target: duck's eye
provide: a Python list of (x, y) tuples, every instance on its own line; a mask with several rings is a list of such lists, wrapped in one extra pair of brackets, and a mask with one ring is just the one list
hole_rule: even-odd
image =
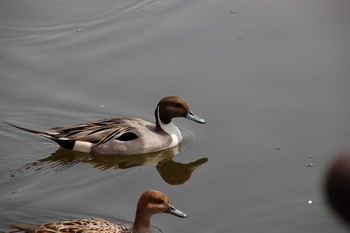
[(175, 107), (180, 108), (183, 106), (179, 103), (177, 103), (176, 102)]
[(156, 203), (160, 205), (164, 203), (164, 201), (159, 199), (155, 201)]

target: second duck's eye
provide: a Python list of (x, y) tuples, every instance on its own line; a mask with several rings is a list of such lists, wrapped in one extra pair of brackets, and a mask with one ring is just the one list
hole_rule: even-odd
[(176, 102), (175, 107), (180, 108), (183, 106), (179, 103), (177, 103)]

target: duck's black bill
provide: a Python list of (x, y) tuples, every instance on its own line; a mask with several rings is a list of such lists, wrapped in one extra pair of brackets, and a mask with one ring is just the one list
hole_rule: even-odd
[(169, 208), (164, 212), (170, 214), (171, 214), (175, 216), (183, 218), (187, 218), (188, 217), (187, 214), (175, 208), (174, 206), (170, 205), (169, 204)]
[(193, 113), (194, 112), (188, 111), (186, 116), (184, 117), (186, 118), (202, 124), (205, 124), (206, 122), (204, 119), (200, 118)]

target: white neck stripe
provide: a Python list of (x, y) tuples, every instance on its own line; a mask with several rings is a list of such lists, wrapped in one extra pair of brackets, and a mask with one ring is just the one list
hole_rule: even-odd
[(159, 123), (161, 129), (163, 130), (172, 137), (172, 142), (170, 146), (171, 147), (173, 147), (179, 144), (182, 140), (182, 136), (180, 130), (171, 122), (167, 124), (164, 124), (161, 120), (159, 116), (159, 105), (157, 108), (157, 119)]

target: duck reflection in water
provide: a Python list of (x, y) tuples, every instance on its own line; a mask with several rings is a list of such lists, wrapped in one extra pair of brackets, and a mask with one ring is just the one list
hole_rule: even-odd
[(206, 158), (201, 158), (195, 161), (188, 163), (182, 163), (174, 161), (172, 158), (180, 152), (179, 146), (159, 152), (139, 155), (100, 155), (96, 156), (81, 152), (71, 151), (60, 148), (49, 157), (27, 164), (20, 168), (11, 171), (11, 176), (16, 176), (16, 174), (30, 170), (30, 169), (39, 170), (43, 168), (48, 164), (54, 167), (56, 171), (65, 169), (73, 166), (79, 163), (88, 163), (101, 170), (101, 171), (109, 169), (126, 169), (139, 166), (156, 165), (157, 171), (164, 180), (166, 182), (172, 185), (178, 185), (187, 182), (191, 177), (193, 171), (200, 166), (209, 160)]

